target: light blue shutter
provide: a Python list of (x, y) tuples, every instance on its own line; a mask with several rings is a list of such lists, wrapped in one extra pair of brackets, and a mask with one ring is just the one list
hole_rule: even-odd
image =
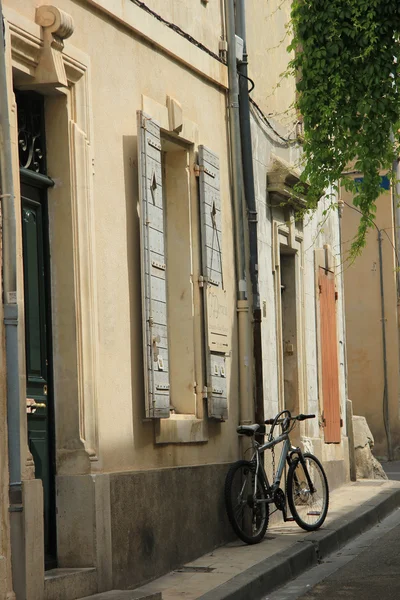
[[(202, 261), (204, 285), (204, 303), (206, 342), (207, 374), (208, 416), (219, 420), (227, 420), (228, 414), (226, 368), (226, 353), (222, 351), (216, 351), (214, 344), (215, 336), (211, 339), (209, 324), (209, 313), (211, 306), (212, 291), (217, 289), (223, 291), (224, 287), (223, 282), (222, 230), (220, 186), (219, 161), (218, 156), (204, 146), (199, 146), (199, 172), (202, 250)], [(221, 344), (218, 345), (221, 350)]]
[(162, 163), (160, 128), (157, 122), (138, 110), (138, 159), (139, 181), (140, 225), (142, 287), (143, 335), (144, 352), (146, 416), (152, 418), (164, 418), (170, 416), (170, 391), (168, 349), (167, 322), (166, 256), (165, 249), (163, 191), (162, 193)]

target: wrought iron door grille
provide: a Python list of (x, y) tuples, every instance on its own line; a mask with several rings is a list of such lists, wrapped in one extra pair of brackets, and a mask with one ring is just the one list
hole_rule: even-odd
[(17, 107), (19, 161), (19, 166), (37, 173), (46, 174), (45, 132), (44, 121), (44, 97), (34, 92), (27, 92), (15, 91)]

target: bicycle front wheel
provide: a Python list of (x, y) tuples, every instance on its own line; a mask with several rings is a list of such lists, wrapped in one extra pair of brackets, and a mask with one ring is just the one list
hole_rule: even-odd
[[(327, 480), (325, 473), (321, 464), (315, 456), (306, 453), (304, 456), (305, 466), (304, 468), (299, 458), (295, 459), (290, 466), (287, 479), (287, 494), (290, 511), (297, 524), (306, 531), (313, 531), (321, 527), (326, 517), (329, 503), (329, 492)], [(305, 468), (307, 469), (312, 485), (311, 489), (306, 475)]]
[(226, 508), (229, 520), (235, 532), (241, 540), (248, 544), (254, 544), (260, 542), (264, 536), (268, 526), (269, 516), (269, 504), (266, 502), (267, 496), (265, 485), (259, 472), (256, 480), (255, 465), (248, 461), (241, 460), (232, 465), (227, 474), (225, 484), (225, 496)]

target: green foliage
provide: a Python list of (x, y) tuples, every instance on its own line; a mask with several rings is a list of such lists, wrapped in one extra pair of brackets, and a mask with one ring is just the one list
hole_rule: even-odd
[[(354, 194), (354, 204), (361, 212), (359, 229), (351, 250), (353, 257), (360, 253), (365, 243), (366, 232), (373, 222), (380, 193), (380, 173), (390, 171), (399, 144), (400, 110), (399, 66), (395, 58), (398, 54), (398, 34), (400, 30), (400, 3), (393, 0), (293, 0), (291, 13), (294, 38), (287, 51), (296, 53), (289, 65), (289, 72), (297, 77), (297, 107), (304, 120), (304, 165), (303, 180), (310, 184), (307, 200), (309, 209), (315, 209), (322, 192), (330, 186), (336, 191), (340, 182)], [(341, 176), (349, 168), (363, 173), (363, 182), (356, 186), (352, 178)]]

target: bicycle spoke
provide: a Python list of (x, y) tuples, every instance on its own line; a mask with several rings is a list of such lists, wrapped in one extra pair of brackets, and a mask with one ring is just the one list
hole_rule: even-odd
[[(233, 467), (229, 481), (229, 485), (226, 489), (226, 498), (229, 518), (236, 532), (242, 540), (248, 543), (253, 543), (261, 540), (264, 534), (268, 524), (269, 508), (265, 508), (266, 504), (258, 504), (257, 499), (265, 499), (265, 491), (259, 475), (255, 480), (255, 468), (248, 463), (242, 463)], [(256, 489), (256, 493), (254, 497), (254, 489)]]
[[(328, 499), (327, 496), (327, 488), (324, 481), (323, 474), (319, 465), (315, 460), (309, 457), (305, 457), (305, 466), (308, 472), (309, 480), (307, 477), (305, 470), (300, 461), (296, 465), (293, 471), (292, 484), (292, 496), (293, 508), (297, 516), (298, 524), (312, 529), (319, 527), (325, 518)], [(310, 486), (309, 478), (312, 481)]]

